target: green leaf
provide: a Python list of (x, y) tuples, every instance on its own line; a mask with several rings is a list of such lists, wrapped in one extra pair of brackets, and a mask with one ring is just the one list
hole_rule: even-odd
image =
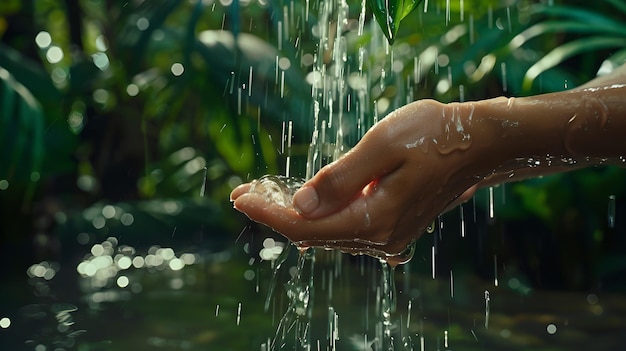
[(542, 73), (558, 65), (567, 59), (583, 52), (619, 47), (626, 47), (626, 38), (598, 36), (587, 37), (566, 43), (552, 50), (528, 69), (524, 78), (523, 87), (524, 91), (529, 91), (534, 80)]
[(612, 5), (618, 10), (625, 14), (626, 14), (626, 3), (621, 0), (605, 0)]
[(598, 75), (605, 73), (609, 73), (620, 66), (626, 63), (626, 48), (618, 51), (613, 54), (603, 61), (598, 72)]
[(26, 57), (13, 48), (0, 42), (0, 66), (10, 72), (12, 77), (29, 91), (33, 96), (37, 97), (38, 102), (47, 108), (58, 108), (58, 103), (61, 99), (61, 95), (52, 82), (48, 73), (42, 68), (40, 64)]
[(593, 12), (586, 8), (578, 8), (570, 6), (555, 6), (535, 5), (530, 8), (530, 14), (540, 14), (555, 17), (562, 17), (569, 18), (573, 20), (585, 23), (606, 27), (624, 28), (624, 25), (622, 21), (612, 19), (599, 12)]
[(0, 143), (8, 152), (4, 155), (0, 155), (0, 162), (3, 166), (0, 172), (0, 179), (10, 179), (27, 184), (25, 198), (27, 202), (32, 199), (35, 183), (39, 178), (44, 150), (43, 142), (44, 114), (41, 106), (28, 89), (14, 78), (11, 73), (0, 66), (0, 101), (4, 104), (0, 110), (0, 132)]
[(393, 44), (398, 30), (400, 21), (404, 18), (417, 7), (422, 0), (367, 0), (368, 3), (377, 21), (391, 45)]
[(607, 36), (621, 36), (624, 31), (626, 31), (626, 27), (620, 27), (605, 25), (600, 25), (589, 23), (585, 23), (578, 21), (555, 20), (553, 21), (546, 21), (533, 25), (514, 37), (509, 44), (509, 48), (511, 51), (523, 45), (527, 42), (536, 37), (552, 33), (562, 33), (593, 34), (603, 34)]

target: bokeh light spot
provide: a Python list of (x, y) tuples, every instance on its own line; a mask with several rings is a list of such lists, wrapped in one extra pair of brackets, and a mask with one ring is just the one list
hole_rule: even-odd
[(147, 29), (149, 27), (150, 23), (148, 19), (144, 17), (142, 17), (137, 20), (136, 25), (139, 30), (143, 31)]
[(92, 224), (95, 229), (103, 229), (106, 224), (106, 220), (102, 217), (96, 217), (92, 220)]
[(171, 269), (175, 271), (182, 270), (180, 269), (184, 268), (185, 264), (183, 261), (177, 258), (173, 258), (169, 263), (170, 270)]
[(132, 266), (132, 261), (130, 257), (126, 256), (122, 256), (117, 262), (117, 264), (120, 269), (125, 269), (123, 270), (130, 268), (131, 264)]
[(90, 236), (88, 233), (82, 232), (78, 234), (76, 238), (77, 242), (81, 245), (85, 245), (89, 243), (90, 241)]
[(278, 64), (281, 70), (287, 70), (290, 68), (291, 64), (290, 60), (288, 58), (284, 57), (282, 57), (281, 59), (280, 57)]
[(117, 284), (120, 288), (124, 288), (128, 286), (129, 285), (129, 281), (128, 277), (124, 276), (119, 276), (116, 282)]
[(135, 84), (132, 83), (128, 85), (126, 89), (126, 93), (130, 96), (133, 97), (139, 94), (139, 87)]
[(249, 281), (253, 280), (255, 276), (255, 272), (252, 270), (246, 270), (244, 273), (244, 278)]
[(97, 180), (92, 176), (87, 174), (83, 174), (78, 177), (77, 182), (77, 186), (82, 190), (88, 192), (94, 191), (96, 187), (97, 183)]
[(97, 89), (93, 92), (92, 96), (94, 101), (101, 104), (106, 104), (108, 100), (110, 95), (108, 91), (104, 89)]
[(134, 217), (132, 214), (128, 213), (125, 213), (120, 216), (120, 222), (125, 226), (130, 226), (134, 221)]
[(103, 52), (108, 50), (108, 43), (106, 39), (107, 38), (102, 35), (100, 35), (96, 38), (95, 43), (96, 47), (98, 50)]
[(92, 55), (92, 59), (96, 67), (97, 67), (101, 70), (105, 70), (109, 67), (110, 63), (108, 56), (104, 52), (100, 52)]
[(144, 266), (145, 262), (144, 258), (140, 256), (137, 256), (133, 258), (132, 263), (135, 268), (141, 268)]
[(45, 31), (41, 31), (36, 35), (35, 40), (36, 43), (39, 48), (44, 49), (48, 47), (52, 44), (52, 39), (50, 33), (49, 33)]
[(116, 213), (115, 207), (114, 207), (110, 205), (105, 205), (102, 210), (102, 214), (105, 218), (110, 219), (114, 217)]
[(34, 172), (31, 173), (30, 178), (32, 182), (38, 182), (40, 180), (40, 176), (41, 177), (39, 172), (34, 171)]
[(50, 64), (55, 64), (62, 60), (64, 56), (63, 52), (61, 48), (57, 46), (50, 46), (46, 52), (46, 58)]
[(61, 68), (57, 67), (51, 71), (51, 78), (55, 84), (61, 85), (65, 84), (67, 79), (67, 72)]
[(104, 254), (104, 247), (100, 244), (96, 244), (92, 246), (91, 251), (92, 255), (95, 256), (100, 256)]
[(170, 69), (172, 74), (175, 76), (179, 76), (183, 74), (184, 72), (184, 66), (180, 63), (173, 63)]

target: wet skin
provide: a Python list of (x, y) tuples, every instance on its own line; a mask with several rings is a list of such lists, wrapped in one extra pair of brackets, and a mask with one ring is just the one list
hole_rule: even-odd
[(413, 241), (418, 239), (430, 223), (441, 213), (470, 198), (477, 188), (530, 177), (606, 163), (626, 165), (626, 66), (621, 66), (610, 75), (596, 79), (574, 90), (522, 98), (500, 98), (471, 102), (444, 104), (431, 100), (416, 101), (393, 112), (373, 127), (352, 150), (333, 163), (323, 168), (294, 195), (292, 208), (272, 203), (257, 194), (248, 192), (251, 184), (243, 184), (232, 191), (231, 198), (235, 208), (253, 220), (265, 224), (302, 246), (318, 246), (339, 248), (346, 251), (382, 257), (399, 255)]

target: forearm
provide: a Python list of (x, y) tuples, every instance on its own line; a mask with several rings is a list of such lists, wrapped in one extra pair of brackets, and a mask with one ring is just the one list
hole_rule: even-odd
[(475, 128), (485, 128), (491, 136), (485, 136), (483, 130), (480, 134), (487, 139), (482, 142), (483, 152), (490, 152), (482, 156), (493, 158), (493, 169), (489, 171), (484, 183), (494, 183), (536, 176), (603, 163), (624, 164), (626, 153), (626, 86), (618, 80), (612, 80), (608, 86), (581, 88), (565, 92), (520, 98), (500, 98), (470, 103), (474, 105), (474, 119), (478, 121)]

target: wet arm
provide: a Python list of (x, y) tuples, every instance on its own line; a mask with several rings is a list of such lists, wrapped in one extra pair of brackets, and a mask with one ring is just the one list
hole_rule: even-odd
[(626, 75), (626, 64), (609, 75), (599, 77), (580, 87), (569, 91), (521, 98), (498, 98), (474, 103), (476, 113), (486, 119), (496, 135), (491, 140), (499, 146), (493, 148), (493, 153), (501, 157), (499, 166), (478, 185), (482, 187), (505, 182), (555, 173), (606, 163), (623, 165), (626, 154)]

